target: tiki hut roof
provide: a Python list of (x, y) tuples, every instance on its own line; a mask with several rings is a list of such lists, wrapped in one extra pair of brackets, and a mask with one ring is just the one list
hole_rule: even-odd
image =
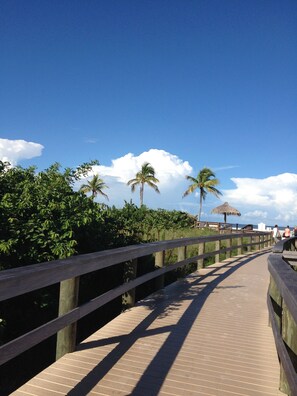
[(227, 215), (234, 215), (241, 216), (241, 213), (236, 209), (232, 207), (227, 203), (229, 202), (225, 202), (225, 203), (215, 208), (211, 211), (211, 213), (222, 214), (224, 215), (224, 220), (225, 224), (226, 222)]

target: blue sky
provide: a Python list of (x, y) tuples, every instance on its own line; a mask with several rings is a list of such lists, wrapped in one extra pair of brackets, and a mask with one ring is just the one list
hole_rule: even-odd
[(109, 186), (110, 204), (122, 205), (125, 198), (139, 203), (138, 193), (132, 195), (126, 183), (146, 160), (151, 162), (160, 180), (160, 195), (148, 190), (144, 193), (147, 206), (184, 210), (197, 214), (197, 196), (181, 197), (188, 185), (184, 175), (196, 176), (201, 167), (209, 166), (220, 180), (220, 188), (224, 194), (220, 201), (208, 195), (203, 208), (203, 218), (211, 220), (222, 220), (210, 214), (212, 208), (226, 201), (243, 213), (241, 218), (228, 218), (233, 222), (274, 224), (297, 223), (297, 185), (295, 140), (297, 120), (297, 4), (295, 0), (206, 0), (141, 0), (98, 0), (94, 1), (60, 0), (2, 0), (0, 4), (0, 110), (0, 158), (25, 167), (34, 164), (41, 170), (56, 162), (73, 167), (92, 159), (98, 159), (102, 167), (95, 169)]

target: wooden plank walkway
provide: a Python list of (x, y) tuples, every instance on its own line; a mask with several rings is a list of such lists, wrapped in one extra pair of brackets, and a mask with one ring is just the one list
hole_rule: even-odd
[(279, 374), (279, 365), (276, 353), (271, 329), (268, 325), (268, 313), (266, 303), (266, 296), (269, 279), (267, 267), (267, 250), (260, 253), (233, 258), (199, 271), (168, 287), (163, 291), (146, 299), (130, 310), (122, 314), (83, 342), (74, 353), (68, 354), (12, 394), (14, 395), (59, 396), (63, 395), (76, 396), (88, 395), (179, 396), (203, 395), (221, 396), (247, 395), (251, 396), (284, 395), (278, 390)]

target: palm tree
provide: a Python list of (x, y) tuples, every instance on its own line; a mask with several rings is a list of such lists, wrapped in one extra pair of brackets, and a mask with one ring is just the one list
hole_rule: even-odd
[(140, 171), (136, 173), (136, 177), (135, 178), (128, 181), (127, 185), (131, 185), (131, 191), (134, 192), (136, 187), (136, 186), (140, 185), (140, 206), (144, 205), (143, 204), (143, 200), (144, 186), (146, 184), (151, 187), (158, 193), (160, 193), (159, 189), (155, 183), (158, 183), (159, 181), (155, 176), (155, 172), (154, 168), (150, 165), (150, 163), (145, 162), (142, 166)]
[(81, 185), (80, 189), (83, 193), (87, 193), (91, 192), (91, 196), (93, 200), (98, 194), (99, 194), (103, 196), (108, 200), (108, 196), (102, 190), (105, 188), (109, 188), (101, 178), (100, 179), (98, 174), (95, 174), (91, 180), (87, 181), (87, 184), (85, 184)]
[(198, 221), (200, 221), (202, 208), (202, 203), (205, 199), (208, 192), (213, 194), (217, 197), (222, 194), (215, 186), (219, 185), (219, 180), (215, 176), (214, 172), (210, 169), (205, 167), (198, 173), (197, 178), (190, 176), (186, 176), (186, 179), (191, 181), (192, 183), (188, 188), (183, 195), (183, 198), (198, 189), (200, 193), (200, 204), (198, 216)]

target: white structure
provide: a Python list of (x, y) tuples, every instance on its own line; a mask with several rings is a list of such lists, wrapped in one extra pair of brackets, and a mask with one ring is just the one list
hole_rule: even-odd
[(259, 223), (258, 226), (258, 231), (265, 231), (266, 229), (266, 225), (263, 223)]

